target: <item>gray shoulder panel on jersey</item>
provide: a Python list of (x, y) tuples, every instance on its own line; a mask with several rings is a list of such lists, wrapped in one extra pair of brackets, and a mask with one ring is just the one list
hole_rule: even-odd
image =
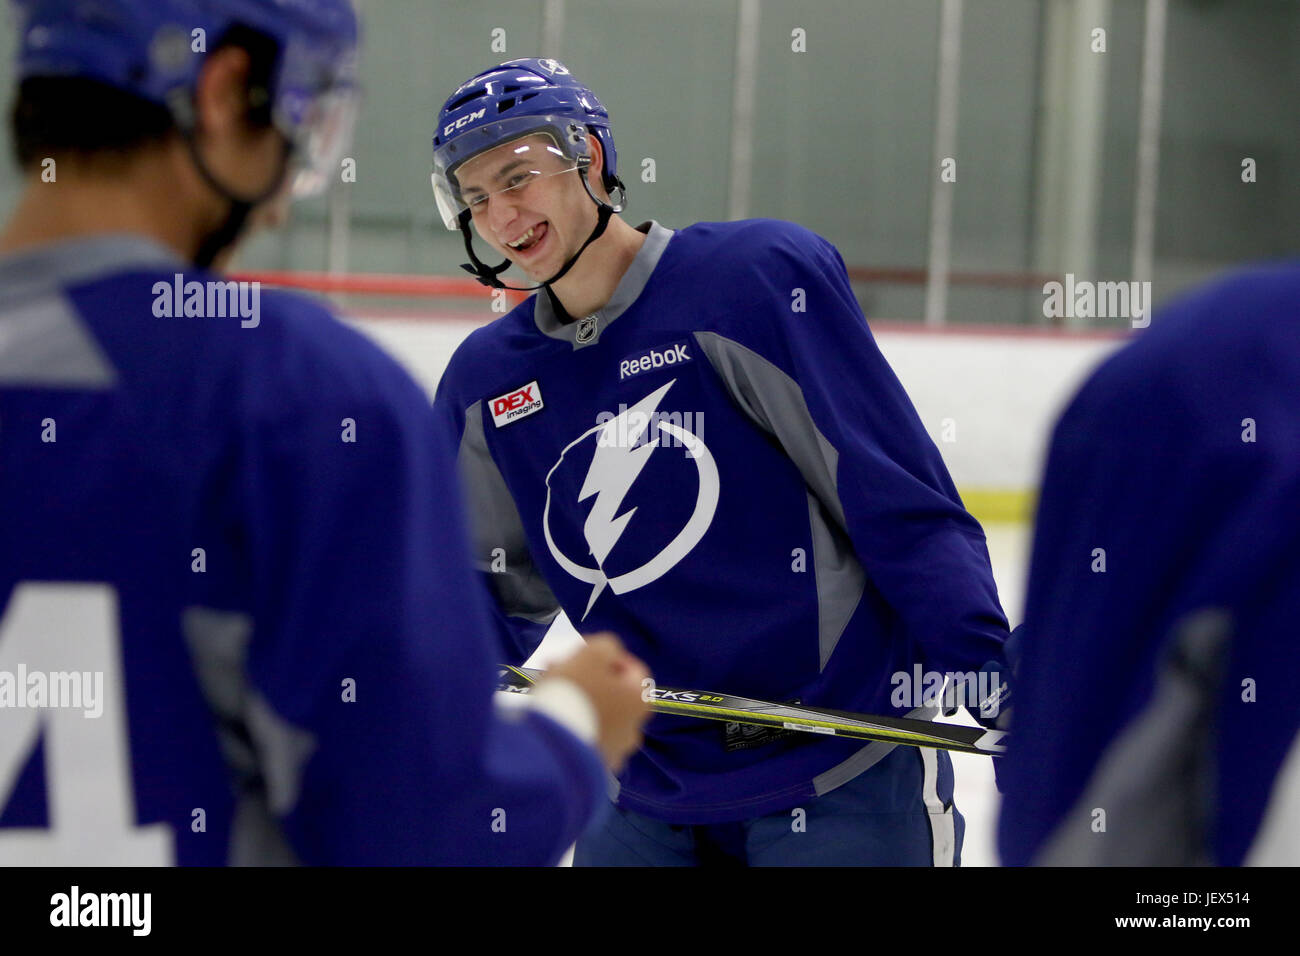
[(252, 635), (252, 620), (245, 614), (192, 606), (183, 612), (182, 628), (200, 686), (217, 720), (217, 732), (223, 754), (234, 775), (237, 799), (230, 841), (230, 865), (283, 865), (298, 862), (277, 821), (297, 804), (303, 770), (317, 744), (313, 736), (283, 720), (248, 682), (246, 674), (247, 649)]
[(181, 261), (175, 253), (146, 237), (114, 234), (78, 238), (36, 247), (0, 258), (0, 385), (83, 388), (111, 387), (116, 377), (111, 364), (62, 291), (65, 287), (134, 267), (181, 268)]
[(8, 307), (0, 301), (0, 385), (100, 389), (111, 387), (116, 379), (115, 371), (100, 347), (68, 302), (60, 293)]
[[(1215, 778), (1213, 769), (1212, 724), (1232, 622), (1226, 611), (1207, 609), (1191, 614), (1175, 630), (1169, 654), (1163, 656), (1152, 698), (1103, 753), (1082, 795), (1063, 817), (1033, 860), (1035, 866), (1174, 866), (1207, 865), (1212, 862), (1206, 826)], [(1104, 811), (1104, 830), (1095, 830), (1097, 810)]]
[(0, 257), (0, 303), (12, 298), (33, 298), (62, 287), (83, 283), (104, 276), (136, 268), (164, 269), (168, 268), (183, 269), (190, 268), (175, 251), (150, 238), (138, 234), (116, 233), (73, 238), (25, 249)]
[(1262, 821), (1244, 861), (1245, 866), (1300, 866), (1300, 736), (1297, 735), (1276, 775)]
[(837, 489), (838, 453), (814, 423), (801, 390), (792, 378), (753, 350), (714, 332), (694, 332), (699, 347), (743, 411), (761, 428), (774, 436), (799, 470), (810, 490), (809, 511), (819, 612), (819, 661), (823, 670), (860, 601), (867, 577), (847, 535), (844, 511)]
[[(458, 465), (463, 491), (469, 507), (472, 554), (477, 568), (486, 573), (495, 596), (505, 614), (541, 624), (551, 623), (560, 611), (559, 602), (533, 561), (517, 506), (486, 444), (481, 400), (466, 409), (465, 424), (458, 453)], [(498, 550), (496, 558), (504, 563), (502, 569), (494, 569), (494, 552)]]
[(572, 343), (574, 350), (596, 344), (605, 328), (631, 306), (641, 294), (674, 232), (651, 220), (636, 226), (637, 230), (646, 233), (646, 239), (617, 285), (608, 303), (591, 315), (597, 320), (595, 332), (580, 343), (577, 338), (579, 322), (561, 323), (554, 310), (549, 295), (538, 293), (534, 305), (534, 320), (539, 331), (550, 337)]

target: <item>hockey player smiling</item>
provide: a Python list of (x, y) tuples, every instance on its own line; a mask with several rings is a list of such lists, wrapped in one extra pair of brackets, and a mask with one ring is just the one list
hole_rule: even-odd
[[(610, 201), (598, 175), (605, 159), (599, 142), (591, 143), (591, 162), (585, 169), (566, 158), (548, 134), (535, 134), (491, 149), (466, 162), (457, 173), (461, 194), (470, 211), (474, 230), (486, 243), (536, 281), (545, 282), (560, 272), (598, 226), (598, 209), (587, 190), (604, 202)], [(570, 316), (588, 315), (606, 303), (646, 237), (620, 218), (612, 217), (601, 240), (586, 248), (568, 273), (549, 285)]]
[[(556, 60), (528, 59), (502, 64), (467, 80), (446, 100), (433, 141), (433, 188), (445, 226), (462, 234), (474, 276), (498, 289), (512, 264), (532, 280), (537, 294), (469, 337), (456, 352), (439, 386), (437, 406), (454, 433), (470, 505), (475, 554), (506, 627), (505, 664), (523, 663), (562, 609), (579, 630), (617, 632), (665, 685), (690, 684), (730, 694), (889, 714), (891, 675), (917, 666), (968, 673), (999, 659), (1006, 634), (982, 531), (962, 506), (937, 449), (871, 336), (835, 247), (803, 227), (773, 220), (697, 224), (673, 231), (651, 220), (633, 228), (618, 216), (625, 202), (608, 114), (597, 97)], [(959, 862), (964, 823), (953, 805), (953, 771), (947, 754), (659, 715), (618, 781), (614, 812), (577, 842), (574, 865), (835, 864), (943, 865)], [(505, 261), (489, 267), (474, 252), (475, 235)]]

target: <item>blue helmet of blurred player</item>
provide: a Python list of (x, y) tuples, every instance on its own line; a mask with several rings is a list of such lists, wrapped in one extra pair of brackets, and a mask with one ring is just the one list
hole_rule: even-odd
[[(288, 186), (293, 197), (320, 192), (350, 140), (356, 103), (355, 66), (359, 27), (350, 0), (125, 0), (14, 0), (19, 13), (20, 41), (16, 63), (18, 81), (41, 78), (72, 78), (94, 81), (166, 110), (205, 182), (230, 204), (224, 222), (205, 238), (196, 256), (196, 263), (205, 267), (239, 235), (251, 210)], [(284, 156), (279, 175), (256, 195), (240, 195), (221, 179), (204, 156), (202, 130), (195, 104), (200, 74), (209, 53), (232, 41), (251, 49), (248, 115), (256, 123), (273, 126), (284, 138)]]

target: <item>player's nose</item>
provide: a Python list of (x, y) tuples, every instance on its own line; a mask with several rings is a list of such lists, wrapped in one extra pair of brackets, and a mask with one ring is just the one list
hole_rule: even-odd
[(509, 192), (502, 192), (491, 196), (488, 200), (488, 224), (502, 244), (514, 237), (508, 234), (509, 227), (518, 217), (518, 211), (515, 199)]

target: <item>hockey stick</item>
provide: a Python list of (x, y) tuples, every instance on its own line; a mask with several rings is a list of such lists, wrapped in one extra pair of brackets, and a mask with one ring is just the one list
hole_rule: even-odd
[[(653, 686), (649, 690), (652, 710), (658, 712), (866, 740), (1000, 757), (1005, 751), (1004, 731), (937, 723), (920, 719), (866, 715), (828, 709), (787, 705), (735, 696)], [(524, 693), (546, 673), (541, 670), (505, 665), (500, 670), (498, 691)]]

